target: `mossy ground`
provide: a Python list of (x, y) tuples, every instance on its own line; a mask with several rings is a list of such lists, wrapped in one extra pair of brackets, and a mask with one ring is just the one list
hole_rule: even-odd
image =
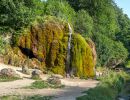
[(51, 84), (46, 81), (40, 80), (34, 82), (31, 84), (32, 85), (25, 88), (36, 89), (50, 88), (63, 88), (64, 86), (65, 85), (61, 85)]

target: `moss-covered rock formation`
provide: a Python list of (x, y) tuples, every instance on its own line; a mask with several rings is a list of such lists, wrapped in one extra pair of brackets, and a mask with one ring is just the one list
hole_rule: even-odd
[(72, 68), (74, 71), (74, 75), (80, 77), (89, 77), (87, 76), (92, 77), (94, 74), (94, 60), (92, 54), (92, 50), (86, 41), (81, 35), (77, 34), (73, 34), (73, 38), (72, 42), (73, 46), (71, 53), (72, 52), (71, 60)]
[[(66, 60), (67, 52), (68, 36), (69, 32), (68, 23), (65, 22), (57, 19), (53, 17), (48, 17), (44, 19), (42, 18), (41, 18), (34, 22), (28, 29), (24, 35), (19, 38), (17, 43), (17, 47), (22, 51), (22, 53), (31, 59), (36, 59), (40, 62), (42, 63), (40, 67), (42, 69), (46, 68), (51, 71), (58, 74), (65, 75), (66, 69)], [(73, 34), (72, 36), (72, 40), (71, 59), (71, 63), (70, 67), (71, 71), (76, 76), (83, 77), (87, 77), (94, 76), (94, 61), (91, 47), (90, 47), (86, 41), (81, 35), (77, 34)]]

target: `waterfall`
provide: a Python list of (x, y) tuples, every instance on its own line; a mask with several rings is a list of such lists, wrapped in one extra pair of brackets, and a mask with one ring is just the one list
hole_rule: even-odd
[(72, 33), (72, 29), (69, 23), (68, 22), (69, 32), (69, 37), (68, 42), (67, 55), (66, 68), (67, 73), (67, 77), (70, 76), (70, 71), (71, 71), (70, 67), (71, 53), (71, 45)]

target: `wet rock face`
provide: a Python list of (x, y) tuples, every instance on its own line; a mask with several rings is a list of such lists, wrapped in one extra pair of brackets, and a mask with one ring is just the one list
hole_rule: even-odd
[[(65, 76), (66, 70), (66, 64), (68, 41), (69, 32), (68, 23), (66, 23), (55, 18), (53, 19), (46, 20), (43, 22), (44, 21), (39, 21), (36, 23), (31, 25), (26, 34), (20, 37), (17, 46), (21, 49), (22, 53), (29, 57), (30, 58), (36, 59), (40, 62), (42, 62), (42, 68), (46, 68), (57, 74), (61, 74), (61, 75)], [(72, 47), (70, 53), (71, 51), (70, 69), (70, 73), (71, 71), (73, 75), (81, 77), (87, 77), (94, 76), (94, 62), (92, 50), (91, 48), (86, 41), (81, 35), (77, 34), (73, 34), (71, 43)]]
[(66, 74), (64, 73), (65, 69), (65, 63), (67, 50), (68, 34), (68, 28), (67, 23), (52, 21), (54, 20), (49, 20), (49, 21), (42, 23), (38, 23), (34, 25), (31, 26), (29, 32), (24, 36), (20, 37), (18, 45), (23, 51), (26, 55), (30, 56), (30, 54), (31, 54), (41, 62), (43, 62), (46, 67), (51, 69), (53, 72), (61, 74)]
[(94, 67), (96, 64), (97, 58), (96, 47), (94, 43), (91, 39), (87, 39), (87, 42), (90, 47), (92, 51), (93, 60), (94, 62)]
[(72, 41), (73, 47), (71, 51), (72, 56), (71, 57), (72, 75), (73, 74), (75, 76), (84, 78), (89, 77), (93, 77), (94, 75), (94, 62), (92, 50), (88, 43), (86, 41), (81, 35), (77, 34), (73, 34), (72, 39), (73, 37)]

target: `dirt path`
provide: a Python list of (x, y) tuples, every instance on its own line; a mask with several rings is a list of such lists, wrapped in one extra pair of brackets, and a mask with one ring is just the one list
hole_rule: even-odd
[[(57, 97), (52, 100), (75, 100), (75, 98), (80, 96), (85, 95), (82, 92), (88, 89), (93, 88), (97, 85), (98, 81), (92, 80), (88, 80), (72, 79), (63, 79), (61, 80), (63, 84), (67, 85), (66, 86), (65, 88), (57, 89), (24, 89), (21, 87), (25, 87), (30, 85), (35, 81), (30, 79), (24, 78), (22, 80), (18, 80), (11, 82), (0, 82), (0, 96), (7, 95), (36, 95), (40, 94), (38, 95), (49, 96), (53, 96)], [(0, 69), (4, 68), (2, 66), (6, 67), (10, 67), (9, 66), (2, 64), (0, 64)], [(17, 69), (16, 67), (15, 69)]]
[[(82, 84), (78, 86), (66, 86), (65, 88), (57, 89), (22, 89), (22, 87), (29, 86), (33, 81), (34, 83), (34, 80), (26, 79), (22, 79), (24, 80), (19, 80), (11, 82), (0, 82), (0, 96), (7, 95), (38, 95), (49, 96), (53, 96), (57, 97), (52, 100), (75, 100), (75, 98), (84, 95), (80, 92), (82, 92), (90, 88), (94, 88), (96, 86), (97, 82), (98, 81), (90, 80), (86, 80), (86, 81), (83, 86), (83, 84)], [(86, 86), (85, 84), (86, 82)]]

